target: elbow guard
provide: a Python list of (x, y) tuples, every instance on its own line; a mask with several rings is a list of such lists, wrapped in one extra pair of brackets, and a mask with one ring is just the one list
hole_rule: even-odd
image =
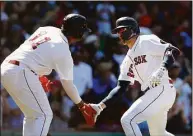
[(162, 66), (168, 69), (170, 68), (175, 61), (176, 59), (180, 54), (180, 50), (177, 48), (171, 45), (166, 49), (163, 59), (163, 61)]

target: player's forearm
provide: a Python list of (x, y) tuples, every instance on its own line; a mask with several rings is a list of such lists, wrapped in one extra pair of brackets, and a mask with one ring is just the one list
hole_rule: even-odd
[(73, 83), (73, 81), (69, 80), (61, 80), (63, 87), (65, 90), (67, 94), (75, 104), (79, 104), (82, 100), (80, 97), (80, 96), (77, 89)]
[(177, 48), (171, 45), (172, 46), (170, 46), (167, 48), (163, 59), (162, 66), (166, 68), (167, 69), (169, 69), (175, 61), (178, 56), (179, 56), (180, 52), (181, 51)]
[(106, 98), (101, 101), (100, 105), (101, 105), (103, 109), (113, 104), (122, 97), (123, 93), (126, 91), (128, 86), (130, 82), (128, 81), (118, 81), (118, 85), (110, 92)]

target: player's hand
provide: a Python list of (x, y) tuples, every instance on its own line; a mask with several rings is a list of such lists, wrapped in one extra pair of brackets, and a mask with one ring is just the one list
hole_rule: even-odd
[(82, 101), (78, 104), (77, 105), (78, 107), (85, 119), (87, 124), (90, 126), (94, 126), (95, 125), (95, 121), (94, 118), (95, 120), (94, 116), (95, 117), (97, 113), (96, 110), (93, 109), (90, 104), (87, 104)]
[(160, 67), (158, 70), (153, 73), (149, 80), (150, 88), (153, 88), (161, 84), (162, 80), (164, 75), (167, 70), (165, 67)]
[(40, 76), (39, 79), (43, 88), (45, 92), (49, 92), (51, 90), (50, 86), (52, 82), (45, 76)]
[(99, 104), (90, 104), (90, 105), (96, 112), (95, 116), (94, 117), (94, 122), (96, 122), (97, 118), (103, 110), (102, 106)]

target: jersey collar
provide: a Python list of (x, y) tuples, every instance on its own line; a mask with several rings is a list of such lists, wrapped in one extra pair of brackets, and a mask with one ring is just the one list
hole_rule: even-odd
[(138, 44), (140, 39), (140, 35), (139, 35), (136, 40), (132, 48), (131, 47), (131, 51), (135, 51), (136, 48)]

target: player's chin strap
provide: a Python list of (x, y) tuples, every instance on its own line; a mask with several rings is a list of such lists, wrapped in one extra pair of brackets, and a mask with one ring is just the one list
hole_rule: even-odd
[(127, 39), (129, 40), (134, 37), (139, 35), (135, 33), (134, 33)]
[[(133, 30), (126, 29), (124, 32), (123, 31), (121, 37), (124, 41), (125, 42), (136, 36), (140, 35), (138, 34), (133, 32)], [(128, 39), (128, 37), (129, 37), (129, 38)]]

